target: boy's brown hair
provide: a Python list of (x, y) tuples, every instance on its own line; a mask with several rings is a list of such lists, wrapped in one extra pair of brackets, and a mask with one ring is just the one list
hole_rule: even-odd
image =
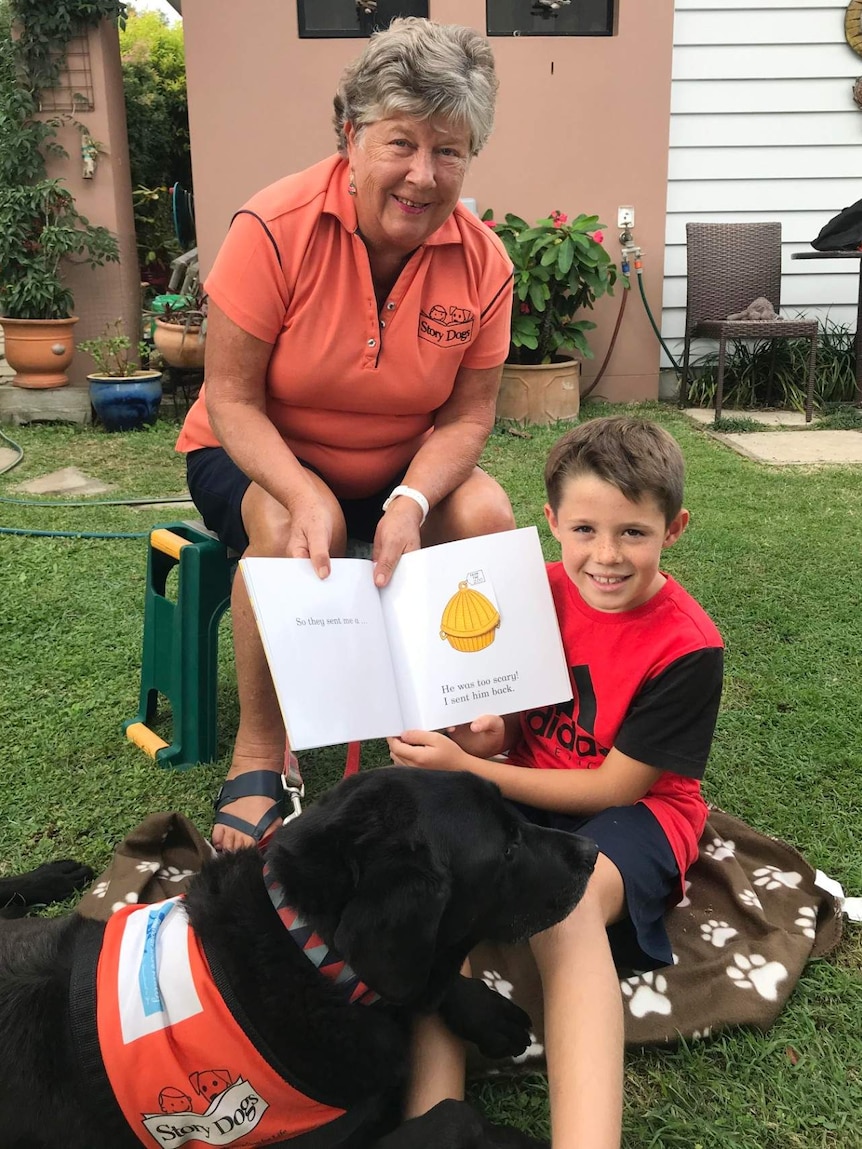
[(631, 502), (640, 502), (644, 496), (651, 495), (656, 501), (669, 525), (683, 506), (684, 460), (678, 445), (672, 436), (660, 426), (648, 420), (624, 416), (614, 416), (586, 421), (568, 432), (553, 445), (547, 460), (544, 474), (548, 501), (553, 511), (557, 513), (566, 481), (581, 475), (591, 474), (614, 486)]

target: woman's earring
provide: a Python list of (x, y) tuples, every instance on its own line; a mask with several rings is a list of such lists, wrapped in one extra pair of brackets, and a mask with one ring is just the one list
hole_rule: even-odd
[(355, 178), (352, 172), (350, 174), (348, 186), (347, 191), (350, 196), (356, 196), (357, 190), (355, 183)]

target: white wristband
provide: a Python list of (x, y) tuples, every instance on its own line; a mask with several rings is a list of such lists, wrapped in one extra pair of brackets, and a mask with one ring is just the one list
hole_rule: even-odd
[(400, 485), (395, 487), (383, 504), (382, 509), (385, 512), (396, 498), (400, 496), (405, 496), (412, 499), (418, 504), (422, 511), (422, 517), (420, 521), (420, 527), (424, 524), (430, 509), (429, 503), (426, 497), (418, 490), (408, 486)]

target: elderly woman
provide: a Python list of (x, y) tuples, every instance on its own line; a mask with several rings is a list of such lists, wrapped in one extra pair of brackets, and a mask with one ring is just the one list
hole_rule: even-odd
[[(206, 523), (226, 544), (248, 555), (307, 557), (323, 579), (351, 537), (373, 543), (373, 580), (385, 586), (402, 554), (423, 546), (515, 527), (511, 507), (502, 489), (476, 465), (493, 423), (500, 373), (509, 345), (511, 265), (497, 237), (458, 202), (466, 172), (491, 132), (497, 83), (490, 44), (475, 30), (408, 17), (376, 35), (343, 74), (334, 103), (338, 154), (266, 188), (236, 214), (206, 284), (209, 306), (205, 386), (186, 419), (176, 447), (188, 454), (188, 488)], [(213, 842), (220, 849), (234, 849), (260, 839), (275, 825), (283, 792), (280, 774), (292, 757), (243, 580), (238, 574), (232, 594), (232, 616), (241, 716), (231, 768), (217, 800)]]

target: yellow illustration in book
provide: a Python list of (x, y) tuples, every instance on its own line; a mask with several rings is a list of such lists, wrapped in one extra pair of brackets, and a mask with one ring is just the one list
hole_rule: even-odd
[(500, 625), (500, 614), (496, 607), (486, 596), (469, 585), (470, 576), (459, 582), (457, 592), (449, 600), (443, 612), (440, 634), (441, 639), (448, 640), (453, 649), (463, 652), (475, 652), (486, 648), (493, 643), (496, 631)]

